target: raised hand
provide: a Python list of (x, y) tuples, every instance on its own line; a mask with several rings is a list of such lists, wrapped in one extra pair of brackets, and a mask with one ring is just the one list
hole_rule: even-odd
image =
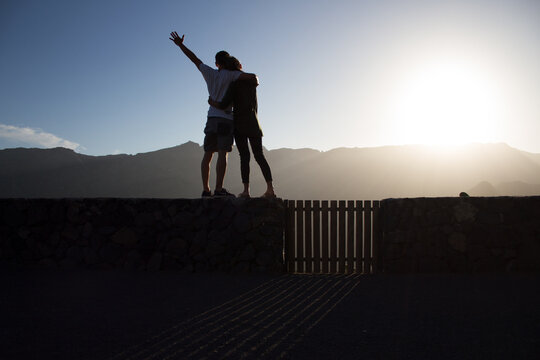
[(184, 39), (184, 35), (183, 34), (181, 38), (175, 31), (170, 33), (170, 37), (169, 39), (175, 43), (182, 51), (195, 65), (199, 70), (199, 67), (202, 62), (200, 59), (198, 59), (196, 55), (183, 44)]
[(184, 35), (181, 36), (183, 37), (178, 37), (180, 36), (176, 33), (178, 32), (171, 32), (170, 35), (172, 37), (168, 38), (173, 41), (177, 46), (181, 46), (179, 45), (183, 44), (184, 39)]

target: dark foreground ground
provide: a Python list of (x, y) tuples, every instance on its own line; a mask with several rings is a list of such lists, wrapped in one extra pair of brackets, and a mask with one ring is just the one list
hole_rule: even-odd
[(540, 359), (540, 275), (385, 275), (367, 276), (291, 275), (274, 276), (262, 275), (152, 273), (113, 271), (41, 271), (2, 269), (0, 277), (0, 359), (181, 359), (218, 358), (367, 359)]

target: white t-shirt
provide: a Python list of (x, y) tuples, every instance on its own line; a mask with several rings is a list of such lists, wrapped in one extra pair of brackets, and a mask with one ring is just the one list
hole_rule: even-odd
[[(221, 101), (230, 83), (238, 79), (241, 73), (240, 71), (232, 71), (223, 69), (219, 70), (214, 69), (203, 63), (200, 63), (199, 68), (207, 84), (208, 91), (211, 98), (217, 101)], [(223, 110), (210, 106), (208, 112), (208, 117), (218, 117), (225, 118), (233, 120), (232, 105)]]

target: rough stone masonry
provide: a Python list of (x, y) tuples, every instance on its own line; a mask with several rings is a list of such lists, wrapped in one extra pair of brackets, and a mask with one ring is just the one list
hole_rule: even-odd
[(381, 248), (382, 271), (389, 273), (434, 273), (459, 272), (540, 272), (540, 197), (461, 197), (459, 198), (432, 198), (388, 199), (381, 202), (381, 215), (383, 236)]
[(80, 267), (100, 269), (120, 268), (152, 271), (165, 270), (193, 271), (278, 272), (283, 270), (283, 222), (284, 206), (282, 200), (217, 198), (205, 199), (0, 199), (0, 262), (24, 266), (52, 268), (75, 268)]

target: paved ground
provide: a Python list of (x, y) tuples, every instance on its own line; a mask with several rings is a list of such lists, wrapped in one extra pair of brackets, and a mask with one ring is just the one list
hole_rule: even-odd
[(242, 275), (80, 271), (76, 272), (0, 269), (0, 359), (200, 359), (204, 358), (379, 359), (540, 359), (540, 275), (395, 275), (391, 276), (295, 275)]

